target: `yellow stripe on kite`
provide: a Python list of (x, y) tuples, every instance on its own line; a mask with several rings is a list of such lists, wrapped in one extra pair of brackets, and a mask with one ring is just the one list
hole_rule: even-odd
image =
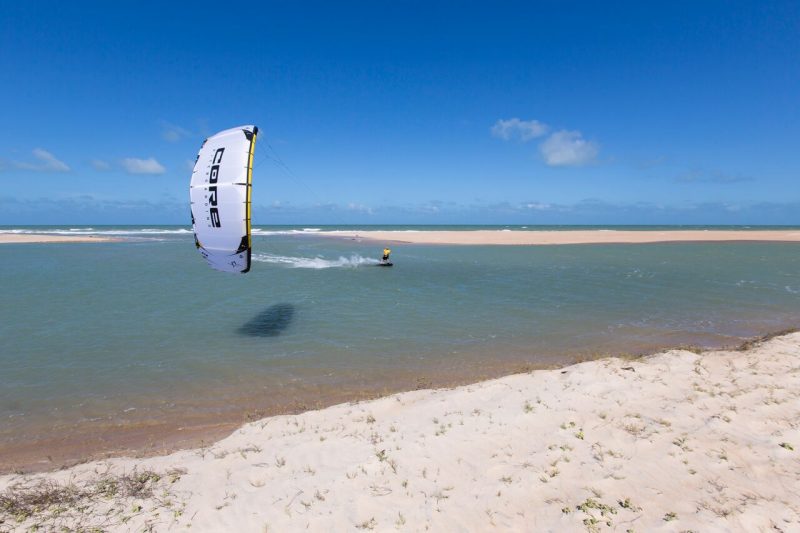
[(252, 247), (251, 238), (251, 200), (252, 178), (252, 172), (254, 151), (257, 134), (254, 131), (250, 146), (248, 162), (247, 187), (246, 198), (246, 227), (248, 242), (248, 247)]

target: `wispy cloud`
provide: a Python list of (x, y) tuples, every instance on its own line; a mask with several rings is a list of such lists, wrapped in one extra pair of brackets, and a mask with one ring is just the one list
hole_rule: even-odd
[(106, 161), (98, 159), (91, 159), (90, 164), (95, 170), (102, 171), (107, 171), (111, 169), (111, 164)]
[(636, 167), (640, 169), (645, 170), (657, 167), (663, 165), (667, 162), (667, 157), (663, 155), (649, 159), (640, 161), (635, 163)]
[(548, 210), (553, 208), (553, 204), (538, 202), (531, 202), (523, 205), (524, 207), (531, 210), (542, 211)]
[(350, 202), (346, 207), (348, 211), (352, 211), (371, 215), (373, 212), (372, 208), (369, 207), (362, 204)]
[(151, 157), (147, 159), (129, 158), (122, 159), (122, 167), (130, 174), (162, 174), (165, 172), (165, 168), (155, 159)]
[(38, 161), (35, 163), (14, 161), (14, 166), (20, 169), (29, 170), (39, 172), (66, 172), (70, 171), (70, 167), (63, 162), (59, 160), (51, 153), (41, 148), (37, 148), (32, 151), (33, 156)]
[(584, 139), (580, 131), (559, 130), (550, 136), (538, 147), (547, 165), (552, 166), (582, 166), (593, 162), (598, 154), (599, 149), (596, 143)]
[(697, 170), (688, 172), (677, 177), (675, 181), (682, 183), (704, 183), (727, 184), (731, 184), (751, 181), (755, 181), (753, 177), (742, 175), (735, 175), (718, 172), (714, 173), (709, 173), (702, 171)]
[(163, 139), (169, 142), (177, 142), (185, 138), (192, 136), (192, 132), (182, 127), (162, 120), (159, 123), (162, 129), (161, 135)]
[(505, 140), (512, 140), (516, 139), (525, 142), (545, 135), (549, 129), (547, 125), (535, 120), (530, 120), (526, 121), (518, 118), (512, 118), (510, 119), (500, 119), (490, 129), (492, 136)]

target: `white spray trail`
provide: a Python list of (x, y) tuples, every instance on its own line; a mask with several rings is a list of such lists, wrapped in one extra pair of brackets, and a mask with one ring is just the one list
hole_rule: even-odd
[(351, 255), (350, 258), (342, 256), (335, 260), (325, 259), (321, 257), (293, 257), (259, 253), (252, 255), (252, 260), (260, 262), (284, 265), (291, 268), (325, 269), (330, 268), (355, 268), (362, 265), (374, 265), (378, 263), (378, 259), (369, 258), (358, 255)]

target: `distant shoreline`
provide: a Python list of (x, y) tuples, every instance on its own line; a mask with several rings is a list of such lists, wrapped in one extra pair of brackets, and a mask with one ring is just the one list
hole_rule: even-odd
[(575, 244), (635, 244), (673, 242), (734, 242), (738, 241), (761, 242), (800, 242), (800, 230), (661, 230), (657, 231), (625, 230), (564, 230), (554, 231), (472, 230), (450, 231), (426, 230), (401, 230), (397, 231), (319, 231), (312, 234), (317, 235), (386, 242), (415, 244), (480, 245), (552, 245)]
[[(637, 244), (679, 242), (800, 242), (800, 229), (670, 229), (648, 230), (610, 229), (466, 229), (450, 229), (446, 230), (428, 229), (355, 230), (319, 229), (309, 230), (269, 231), (265, 232), (254, 231), (254, 236), (269, 236), (275, 234), (312, 235), (325, 237), (399, 244), (466, 245), (496, 245), (525, 246), (591, 244)], [(119, 242), (125, 240), (119, 237), (85, 233), (73, 235), (55, 235), (44, 230), (40, 233), (0, 233), (0, 244), (41, 243)], [(141, 236), (150, 236), (145, 232)]]
[(0, 234), (0, 244), (38, 243), (75, 243), (98, 242), (113, 242), (120, 241), (121, 239), (99, 236), (90, 235), (70, 236), (39, 234)]

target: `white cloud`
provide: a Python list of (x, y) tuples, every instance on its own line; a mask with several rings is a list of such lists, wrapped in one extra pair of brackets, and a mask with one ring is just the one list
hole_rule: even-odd
[(40, 148), (37, 148), (32, 151), (33, 156), (39, 161), (38, 163), (14, 162), (14, 164), (17, 168), (42, 172), (67, 172), (71, 169), (65, 163), (57, 159), (52, 153)]
[(531, 203), (528, 203), (524, 205), (528, 209), (543, 211), (544, 210), (548, 210), (552, 208), (552, 205), (548, 203), (535, 202)]
[(151, 157), (147, 159), (127, 158), (122, 160), (122, 165), (127, 172), (131, 174), (162, 174), (165, 172), (165, 168), (155, 159)]
[(371, 215), (373, 214), (373, 210), (369, 207), (362, 204), (354, 203), (352, 202), (347, 205), (347, 210), (352, 211), (364, 213)]
[(594, 161), (599, 151), (597, 144), (593, 142), (585, 140), (579, 131), (560, 130), (549, 136), (539, 147), (541, 153), (547, 165), (552, 166), (579, 166), (588, 164)]
[(524, 142), (542, 136), (548, 132), (548, 126), (536, 120), (524, 121), (518, 118), (512, 118), (507, 120), (500, 119), (494, 124), (490, 130), (493, 136), (504, 140), (518, 139)]
[(107, 171), (111, 169), (111, 165), (107, 162), (103, 160), (96, 159), (92, 159), (90, 163), (92, 167), (96, 170), (101, 171)]
[(177, 142), (192, 135), (190, 131), (178, 126), (162, 120), (160, 123), (162, 130), (161, 134), (163, 139), (169, 142)]

